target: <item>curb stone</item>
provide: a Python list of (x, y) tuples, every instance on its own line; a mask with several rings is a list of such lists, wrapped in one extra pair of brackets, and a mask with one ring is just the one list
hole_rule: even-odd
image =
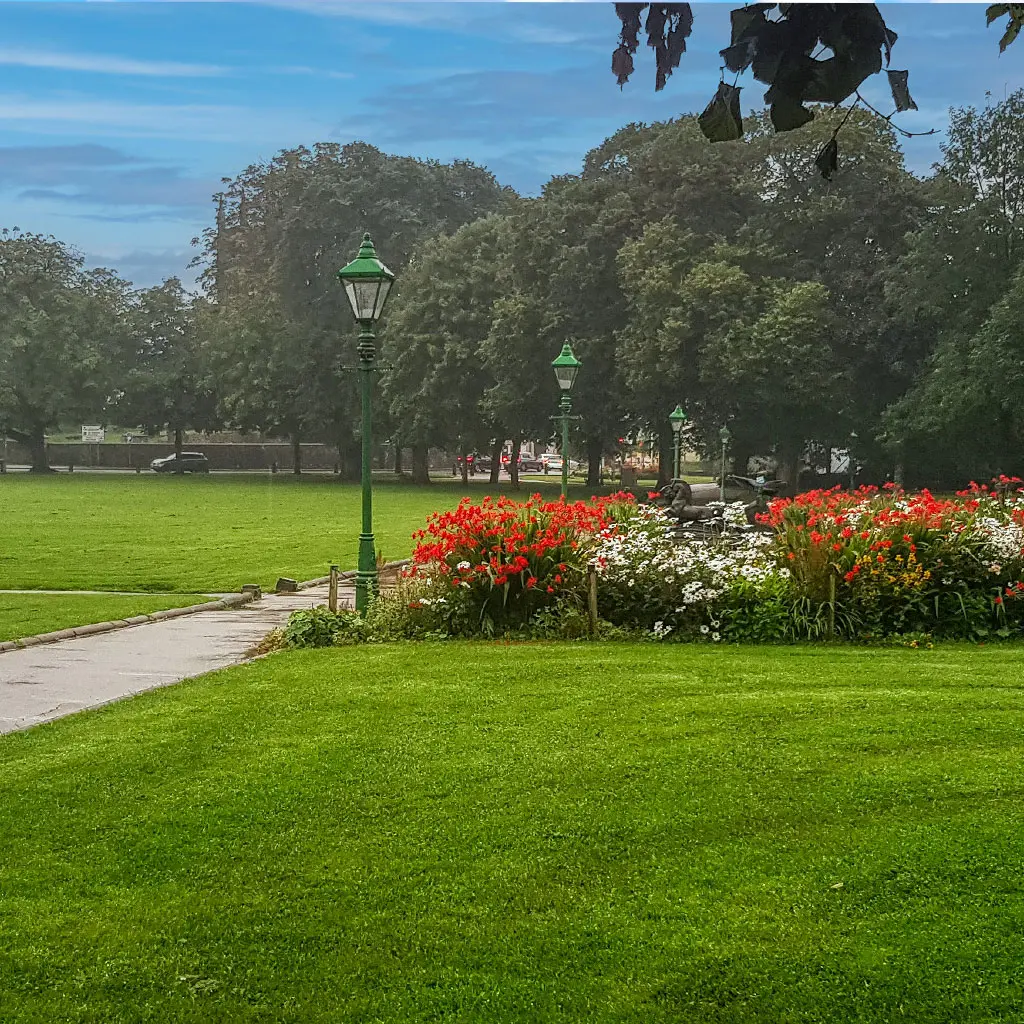
[[(262, 599), (262, 594), (255, 592), (243, 592), (225, 597), (215, 601), (159, 611), (149, 614), (133, 616), (126, 619), (84, 625), (12, 640), (0, 642), (0, 653), (43, 644), (54, 643), (78, 637), (113, 631), (137, 625), (180, 617), (206, 611), (224, 610), (241, 606)], [(329, 582), (330, 576), (300, 582), (297, 586), (297, 591), (323, 585)], [(395, 569), (409, 564), (410, 560), (406, 559), (385, 564), (384, 569)], [(350, 581), (356, 577), (356, 572), (349, 570), (338, 574), (339, 581)]]
[(48, 643), (54, 643), (78, 637), (114, 631), (132, 626), (184, 616), (204, 611), (225, 610), (256, 601), (258, 597), (255, 593), (233, 594), (215, 601), (172, 609), (167, 609), (148, 614), (133, 616), (127, 619), (110, 621), (79, 626), (4, 642), (0, 642), (0, 653)]

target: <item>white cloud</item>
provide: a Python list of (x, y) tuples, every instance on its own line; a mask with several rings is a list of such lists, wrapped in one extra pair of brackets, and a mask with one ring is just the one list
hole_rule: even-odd
[(266, 69), (266, 74), (324, 77), (332, 79), (353, 79), (356, 75), (352, 72), (343, 72), (300, 65), (291, 65), (289, 66), (273, 66)]
[(99, 73), (106, 74), (167, 77), (212, 77), (227, 74), (229, 69), (215, 65), (195, 64), (167, 61), (149, 61), (110, 55), (40, 51), (8, 48), (0, 48), (0, 65)]
[(77, 134), (129, 137), (173, 138), (224, 142), (239, 141), (249, 143), (284, 140), (326, 134), (327, 128), (301, 113), (285, 110), (249, 109), (237, 106), (188, 104), (180, 105), (137, 104), (98, 99), (82, 99), (80, 94), (70, 93), (39, 98), (32, 96), (0, 94), (0, 123), (9, 122), (41, 134), (66, 135), (71, 125)]

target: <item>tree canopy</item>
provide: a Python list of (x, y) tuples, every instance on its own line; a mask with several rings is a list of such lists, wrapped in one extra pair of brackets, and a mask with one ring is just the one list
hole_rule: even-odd
[[(743, 140), (711, 146), (692, 118), (623, 127), (587, 154), (578, 173), (551, 178), (538, 198), (521, 199), (479, 167), (394, 158), (364, 144), (289, 150), (225, 183), (216, 221), (201, 241), (205, 297), (188, 295), (177, 280), (137, 292), (108, 271), (86, 271), (78, 254), (53, 239), (9, 231), (0, 238), (0, 427), (32, 444), (42, 467), (46, 429), (77, 417), (119, 417), (180, 432), (215, 425), (337, 445), (341, 467), (354, 476), (359, 442), (353, 374), (355, 328), (335, 277), (368, 226), (398, 280), (380, 332), (383, 364), (375, 421), (396, 450), (412, 448), (414, 476), (426, 482), (428, 448), (459, 454), (551, 440), (558, 395), (549, 362), (568, 340), (583, 364), (574, 394), (573, 445), (597, 483), (603, 457), (641, 430), (667, 451), (669, 411), (682, 402), (693, 424), (693, 444), (709, 458), (718, 450), (720, 427), (729, 424), (736, 466), (773, 463), (791, 484), (805, 465), (826, 472), (844, 450), (873, 478), (905, 472), (929, 483), (962, 483), (967, 476), (1024, 471), (1019, 321), (1024, 301), (1024, 90), (983, 107), (954, 109), (940, 165), (925, 179), (907, 171), (890, 120), (870, 111), (810, 105), (814, 117), (796, 131), (776, 133), (768, 108), (748, 119)], [(843, 125), (843, 172), (829, 182), (812, 173), (817, 155)]]

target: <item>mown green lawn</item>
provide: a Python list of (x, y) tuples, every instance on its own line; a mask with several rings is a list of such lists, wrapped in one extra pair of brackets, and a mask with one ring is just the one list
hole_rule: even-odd
[[(333, 562), (345, 569), (355, 568), (361, 512), (359, 486), (320, 477), (295, 479), (288, 475), (218, 475), (191, 477), (75, 473), (42, 478), (8, 473), (0, 482), (0, 589), (81, 589), (184, 592), (235, 591), (247, 582), (269, 587), (282, 575), (302, 580), (325, 575)], [(420, 487), (384, 481), (375, 483), (374, 529), (378, 548), (388, 561), (407, 557), (412, 549), (411, 533), (423, 526), (429, 512), (457, 505), (464, 492), (461, 482)], [(468, 491), (477, 501), (488, 492), (487, 485), (473, 483)]]
[(0, 594), (0, 642), (82, 625), (121, 619), (169, 608), (182, 607), (211, 600), (209, 596), (180, 594), (159, 596), (68, 594)]
[(1024, 1019), (1024, 800), (1024, 649), (1010, 647), (895, 650), (451, 643), (285, 653), (0, 740), (0, 1019), (6, 1024), (181, 1022), (687, 1022), (820, 1024), (1013, 1022)]

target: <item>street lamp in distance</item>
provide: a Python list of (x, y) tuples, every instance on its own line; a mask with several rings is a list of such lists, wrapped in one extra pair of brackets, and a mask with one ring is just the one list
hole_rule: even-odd
[(562, 457), (562, 472), (561, 495), (563, 500), (567, 500), (569, 468), (569, 429), (571, 406), (571, 392), (582, 364), (574, 355), (569, 343), (565, 343), (560, 353), (551, 363), (561, 394), (559, 415), (553, 418), (560, 420), (562, 437), (561, 453)]
[(677, 404), (676, 409), (668, 416), (673, 433), (674, 456), (673, 467), (673, 478), (679, 478), (681, 474), (681, 437), (683, 429), (687, 421), (687, 416), (681, 405)]
[(356, 583), (356, 609), (364, 616), (371, 595), (377, 594), (378, 584), (375, 543), (372, 524), (372, 375), (376, 368), (374, 323), (380, 318), (396, 277), (378, 258), (369, 233), (364, 236), (356, 258), (336, 273), (343, 286), (354, 316), (360, 328), (357, 348), (361, 398), (362, 442), (361, 488), (362, 492), (362, 529), (360, 534)]
[(732, 436), (726, 423), (720, 430), (719, 435), (722, 447), (721, 464), (720, 501), (725, 502), (725, 487), (727, 450)]

